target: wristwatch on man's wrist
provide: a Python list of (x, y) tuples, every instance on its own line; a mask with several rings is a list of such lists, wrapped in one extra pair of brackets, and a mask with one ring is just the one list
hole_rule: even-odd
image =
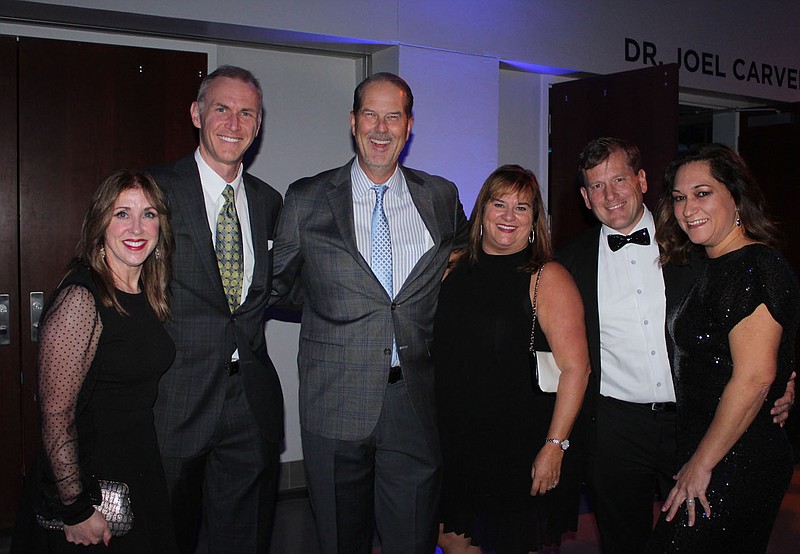
[(562, 451), (566, 451), (569, 447), (570, 443), (568, 439), (564, 439), (562, 440), (554, 438), (547, 438), (546, 437), (545, 442), (552, 443), (560, 446)]

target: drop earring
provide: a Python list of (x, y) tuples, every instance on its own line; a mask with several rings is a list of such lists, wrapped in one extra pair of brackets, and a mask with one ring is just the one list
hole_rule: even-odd
[(479, 232), (481, 237), (483, 236), (483, 230), (482, 223), (479, 228)]
[(741, 218), (737, 209), (736, 212), (735, 226), (740, 227), (741, 225)]
[(529, 237), (529, 243), (533, 243), (535, 239), (535, 233), (534, 228), (531, 228), (531, 233)]
[(100, 256), (104, 261), (106, 257), (106, 255), (104, 245), (100, 245)]
[(161, 253), (158, 247), (154, 251), (154, 253), (155, 259), (159, 260), (161, 257)]

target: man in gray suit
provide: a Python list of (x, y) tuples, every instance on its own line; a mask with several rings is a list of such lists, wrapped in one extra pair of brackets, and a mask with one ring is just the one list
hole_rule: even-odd
[(300, 417), (306, 468), (321, 550), (325, 553), (369, 553), (376, 523), (384, 554), (431, 553), (435, 546), (437, 505), (440, 481), (440, 454), (435, 422), (430, 344), (439, 287), (451, 250), (466, 244), (466, 220), (453, 182), (398, 165), (398, 158), (411, 132), (413, 97), (408, 84), (395, 74), (381, 73), (368, 78), (356, 88), (350, 122), (357, 149), (356, 162), (293, 183), (288, 189), (275, 243), (274, 295), (284, 298), (296, 280), (303, 302), (298, 362), (300, 375)]
[(170, 200), (175, 247), (171, 291), (172, 317), (167, 326), (177, 348), (176, 360), (161, 382), (155, 410), (156, 426), (168, 481), (177, 538), (182, 552), (194, 552), (202, 510), (210, 553), (260, 553), (268, 550), (277, 481), (279, 445), (283, 435), (283, 410), (280, 383), (266, 350), (262, 316), (272, 287), (272, 240), (282, 201), (280, 195), (268, 185), (243, 171), (242, 158), (260, 130), (262, 114), (262, 91), (258, 81), (248, 70), (223, 65), (204, 79), (189, 112), (200, 137), (199, 148), (191, 155), (151, 172)]

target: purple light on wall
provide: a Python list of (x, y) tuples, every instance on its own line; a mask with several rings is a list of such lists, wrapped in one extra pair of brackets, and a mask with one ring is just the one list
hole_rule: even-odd
[(556, 76), (565, 75), (577, 72), (575, 69), (561, 68), (522, 62), (515, 61), (503, 60), (502, 64), (511, 68), (520, 70), (526, 72), (539, 74), (554, 75)]

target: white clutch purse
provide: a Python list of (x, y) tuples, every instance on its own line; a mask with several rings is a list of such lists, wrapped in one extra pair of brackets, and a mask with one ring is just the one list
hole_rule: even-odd
[(530, 344), (529, 348), (530, 356), (531, 379), (533, 390), (544, 393), (553, 393), (557, 392), (561, 372), (551, 351), (537, 351), (534, 346), (534, 342), (537, 316), (537, 302), (539, 279), (544, 268), (542, 265), (537, 275), (534, 290), (534, 296), (532, 304), (532, 323)]

